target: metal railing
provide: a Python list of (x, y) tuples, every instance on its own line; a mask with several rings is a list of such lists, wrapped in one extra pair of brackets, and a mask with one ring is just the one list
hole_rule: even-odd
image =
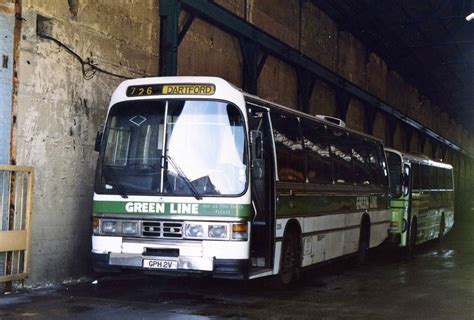
[(25, 279), (28, 275), (29, 271), (29, 265), (31, 238), (31, 223), (33, 192), (34, 174), (33, 167), (28, 167), (5, 165), (0, 165), (0, 282), (8, 282)]

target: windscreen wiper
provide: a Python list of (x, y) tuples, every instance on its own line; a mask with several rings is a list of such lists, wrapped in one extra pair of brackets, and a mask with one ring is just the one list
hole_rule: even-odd
[(124, 198), (128, 198), (128, 194), (126, 193), (125, 189), (122, 184), (118, 181), (115, 175), (115, 172), (109, 167), (111, 166), (107, 166), (103, 168), (103, 170), (106, 176), (107, 176), (111, 179), (113, 186), (114, 187), (115, 187), (123, 199)]
[(202, 197), (193, 185), (189, 179), (184, 173), (171, 156), (167, 155), (165, 157), (168, 161), (173, 166), (177, 173), (179, 177), (183, 179), (197, 200), (201, 200), (203, 198)]

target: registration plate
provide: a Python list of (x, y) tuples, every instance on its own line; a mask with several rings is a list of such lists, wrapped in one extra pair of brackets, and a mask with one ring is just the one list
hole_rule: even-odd
[(152, 260), (144, 259), (143, 262), (143, 266), (144, 268), (157, 269), (177, 269), (177, 261), (171, 260)]

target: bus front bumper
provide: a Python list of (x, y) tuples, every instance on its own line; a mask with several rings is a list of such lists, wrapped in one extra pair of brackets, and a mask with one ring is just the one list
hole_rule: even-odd
[(162, 257), (153, 257), (130, 254), (126, 254), (110, 253), (106, 254), (98, 253), (92, 253), (93, 270), (104, 272), (120, 272), (122, 268), (140, 269), (146, 271), (164, 274), (177, 275), (185, 273), (211, 273), (214, 278), (239, 279), (244, 279), (248, 278), (248, 274), (250, 267), (250, 261), (245, 259), (221, 259), (207, 258), (185, 257), (176, 258), (177, 264), (177, 269), (154, 269), (145, 267), (145, 261), (169, 261), (169, 259)]
[(214, 259), (205, 257), (172, 257), (174, 258), (159, 256), (145, 256), (138, 254), (115, 253), (111, 252), (109, 255), (109, 265), (114, 266), (146, 268), (150, 265), (146, 265), (146, 261), (170, 261), (177, 264), (176, 265), (177, 270), (188, 270), (211, 271), (213, 270), (213, 265)]
[[(94, 270), (100, 272), (117, 272), (124, 268), (138, 269), (149, 272), (165, 274), (200, 273), (210, 274), (214, 277), (227, 278), (245, 278), (249, 271), (250, 261), (245, 254), (247, 244), (243, 242), (218, 242), (206, 243), (197, 241), (181, 242), (160, 241), (154, 242), (124, 240), (117, 237), (93, 237), (92, 261)], [(219, 256), (218, 253), (224, 253), (229, 256)]]

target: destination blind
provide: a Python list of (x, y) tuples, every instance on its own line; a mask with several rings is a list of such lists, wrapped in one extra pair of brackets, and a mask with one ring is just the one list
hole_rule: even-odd
[(147, 85), (137, 85), (129, 86), (126, 91), (126, 95), (129, 97), (145, 96), (162, 95), (213, 95), (215, 92), (215, 85), (211, 84), (151, 84)]

